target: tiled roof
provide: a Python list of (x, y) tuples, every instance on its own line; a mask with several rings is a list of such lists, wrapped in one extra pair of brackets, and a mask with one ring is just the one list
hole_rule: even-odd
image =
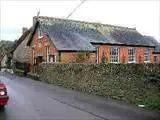
[(156, 40), (153, 38), (148, 36), (144, 36), (140, 34), (140, 33), (135, 30), (130, 30), (122, 29), (120, 30), (115, 30), (109, 33), (107, 36), (110, 37), (110, 42), (114, 42), (112, 41), (117, 42), (122, 44), (125, 43), (127, 45), (135, 45), (150, 46), (155, 46), (156, 42), (155, 44)]
[(82, 38), (84, 37), (79, 37), (76, 33), (62, 26), (57, 24), (55, 24), (51, 26), (49, 25), (43, 25), (43, 30), (49, 35), (55, 46), (57, 50), (63, 51), (63, 50), (80, 51), (95, 51), (95, 49), (91, 44), (89, 41), (89, 40)]
[(158, 45), (158, 41), (153, 37), (149, 36), (143, 36), (143, 40), (144, 40), (149, 44), (153, 46), (154, 46)]
[(160, 53), (160, 43), (154, 38), (150, 36), (145, 36), (143, 37), (148, 43), (149, 44), (155, 46), (155, 48), (153, 52), (156, 53)]
[[(44, 32), (49, 36), (55, 45), (58, 51), (59, 50), (66, 50), (85, 51), (95, 51), (95, 48), (91, 45), (94, 44), (112, 44), (131, 45), (149, 46), (153, 47), (154, 45), (148, 38), (142, 35), (133, 28), (130, 28), (117, 26), (105, 24), (96, 23), (92, 23), (80, 21), (71, 20), (67, 19), (61, 19), (57, 18), (47, 17), (40, 16), (38, 20), (43, 31)], [(35, 23), (35, 29), (37, 25)]]
[(159, 45), (156, 45), (154, 51), (154, 53), (160, 53), (160, 42)]
[[(93, 23), (77, 21), (65, 19), (52, 18), (48, 17), (40, 17), (41, 24), (47, 26), (47, 27), (49, 26), (51, 31), (52, 31), (51, 27), (59, 26), (57, 27), (60, 29), (65, 29), (66, 31), (62, 31), (61, 30), (61, 34), (66, 34), (66, 32), (67, 31), (70, 32), (70, 34), (75, 35), (76, 35), (77, 38), (82, 39), (80, 38), (86, 39), (93, 43), (109, 43), (124, 44), (143, 45), (148, 46), (152, 46), (152, 44), (148, 43), (147, 39), (135, 30), (136, 29), (131, 28), (116, 26), (104, 24), (97, 23)], [(70, 37), (71, 36), (68, 36), (68, 40)], [(54, 27), (53, 29), (55, 30)]]

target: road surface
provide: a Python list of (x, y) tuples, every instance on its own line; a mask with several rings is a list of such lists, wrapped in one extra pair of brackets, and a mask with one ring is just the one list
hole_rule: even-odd
[(19, 77), (6, 73), (0, 73), (0, 79), (6, 84), (10, 98), (8, 105), (3, 109), (0, 110), (0, 120), (160, 120), (160, 112), (147, 110), (133, 106), (129, 105), (122, 104), (115, 102), (111, 101), (107, 101), (101, 98), (95, 96), (91, 96), (87, 95), (50, 84), (47, 84), (42, 82), (36, 81), (26, 78)]

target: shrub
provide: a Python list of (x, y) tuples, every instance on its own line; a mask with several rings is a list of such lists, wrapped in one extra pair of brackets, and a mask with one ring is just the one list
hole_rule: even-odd
[(39, 75), (35, 73), (29, 72), (28, 74), (27, 72), (27, 77), (32, 79), (39, 80)]
[(15, 74), (19, 76), (24, 76), (25, 75), (25, 71), (24, 71), (20, 69), (13, 69), (14, 74)]
[[(59, 64), (41, 63), (38, 69), (39, 79), (41, 81), (43, 81), (49, 83), (56, 84), (61, 86), (90, 94), (98, 95), (104, 97), (104, 98), (115, 99), (123, 102), (135, 104), (139, 103), (143, 103), (147, 105), (147, 107), (160, 109), (159, 103), (158, 103), (160, 98), (159, 93), (159, 88), (158, 84), (160, 83), (159, 78), (160, 69), (160, 65), (158, 64), (103, 64)], [(153, 96), (157, 96), (156, 100), (152, 100), (156, 98)]]

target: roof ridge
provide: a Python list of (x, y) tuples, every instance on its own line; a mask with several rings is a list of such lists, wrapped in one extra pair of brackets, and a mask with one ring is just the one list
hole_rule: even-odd
[[(97, 25), (101, 25), (111, 27), (123, 29), (134, 30), (136, 30), (136, 28), (133, 28), (121, 26), (108, 24), (101, 23), (95, 22), (86, 21), (76, 20), (64, 18), (53, 17), (43, 16), (39, 16), (39, 18), (43, 18), (46, 19), (44, 18), (52, 19), (63, 20), (76, 22), (88, 24), (94, 25), (92, 24)], [(34, 16), (35, 18), (38, 16)]]
[(26, 37), (30, 34), (32, 27), (31, 27), (23, 33), (18, 39), (19, 40), (15, 41), (15, 44), (14, 42), (13, 47), (10, 51), (10, 52), (14, 52), (19, 45), (24, 41)]

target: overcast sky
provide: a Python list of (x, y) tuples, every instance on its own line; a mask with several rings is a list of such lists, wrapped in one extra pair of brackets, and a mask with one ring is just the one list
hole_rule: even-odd
[[(94, 22), (98, 22), (106, 24), (116, 25), (128, 27), (132, 27), (130, 28), (136, 27), (136, 28), (141, 34), (155, 37), (156, 39), (160, 41), (160, 1), (158, 0), (86, 0), (82, 5), (70, 18), (71, 19), (87, 21)], [(24, 1), (16, 0), (18, 1), (4, 0), (0, 0), (0, 39), (3, 40), (13, 40), (17, 39), (21, 36), (22, 32), (22, 27), (28, 27), (28, 28), (32, 26), (32, 18), (37, 15), (38, 9), (40, 9), (40, 16), (48, 16), (53, 17), (66, 18), (71, 11), (82, 1), (78, 0), (52, 0), (54, 1), (48, 0), (42, 1), (34, 0), (36, 1), (30, 0)]]

